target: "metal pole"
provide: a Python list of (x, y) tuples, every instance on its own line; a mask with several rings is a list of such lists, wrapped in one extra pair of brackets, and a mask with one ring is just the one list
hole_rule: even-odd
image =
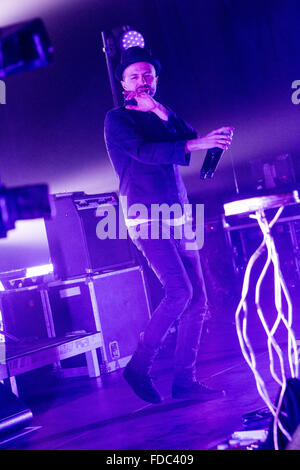
[(108, 43), (108, 39), (107, 35), (105, 31), (102, 31), (101, 33), (103, 45), (103, 51), (105, 54), (107, 67), (110, 83), (113, 98), (113, 102), (115, 107), (119, 106), (119, 102), (118, 95), (115, 82), (112, 66), (110, 58), (110, 47)]

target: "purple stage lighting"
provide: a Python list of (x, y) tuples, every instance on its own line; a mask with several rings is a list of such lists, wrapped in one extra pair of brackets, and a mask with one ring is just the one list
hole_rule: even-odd
[(131, 30), (129, 30), (122, 34), (121, 38), (120, 39), (120, 45), (122, 50), (125, 50), (131, 47), (136, 46), (143, 48), (145, 47), (145, 41), (142, 35), (142, 34), (137, 31)]

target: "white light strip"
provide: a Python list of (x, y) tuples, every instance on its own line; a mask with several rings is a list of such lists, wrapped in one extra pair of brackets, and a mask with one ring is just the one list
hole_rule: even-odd
[(53, 272), (53, 266), (52, 264), (49, 264), (45, 265), (31, 267), (26, 269), (26, 278), (35, 277), (49, 274)]
[(288, 193), (284, 193), (268, 195), (263, 195), (255, 197), (234, 201), (224, 204), (224, 208), (225, 216), (230, 216), (234, 215), (245, 214), (262, 210), (284, 206), (291, 204), (300, 203), (299, 195), (298, 191), (294, 190)]
[[(0, 331), (3, 331), (4, 330), (4, 326), (2, 314), (1, 309), (0, 312)], [(5, 336), (2, 334), (0, 334), (0, 343), (5, 343)], [(0, 365), (1, 363), (1, 350), (0, 352)]]

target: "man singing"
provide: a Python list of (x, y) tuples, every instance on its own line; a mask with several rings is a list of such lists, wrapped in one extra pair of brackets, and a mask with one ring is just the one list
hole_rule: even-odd
[[(151, 318), (137, 346), (136, 350), (124, 371), (124, 378), (138, 396), (147, 402), (154, 403), (161, 403), (161, 397), (151, 378), (150, 373), (154, 358), (171, 325), (178, 319), (176, 347), (174, 357), (174, 377), (172, 387), (172, 398), (179, 399), (208, 400), (223, 396), (223, 391), (213, 390), (196, 380), (196, 362), (203, 322), (207, 311), (207, 300), (198, 250), (187, 249), (186, 234), (191, 232), (191, 214), (186, 209), (189, 205), (185, 186), (179, 171), (178, 165), (189, 165), (192, 151), (217, 147), (226, 150), (231, 142), (231, 136), (222, 134), (234, 129), (230, 127), (222, 127), (202, 137), (170, 109), (154, 99), (161, 67), (160, 63), (147, 50), (137, 47), (132, 47), (123, 52), (121, 62), (116, 71), (116, 77), (120, 81), (124, 91), (125, 101), (124, 106), (108, 111), (105, 121), (105, 140), (110, 159), (119, 179), (119, 187), (120, 199), (123, 209), (134, 204), (141, 204), (149, 210), (148, 215), (134, 219), (130, 218), (124, 209), (124, 214), (130, 236), (137, 247), (143, 254), (163, 286), (164, 296)], [(151, 207), (155, 204), (166, 204), (170, 207), (174, 204), (182, 208), (182, 215), (169, 218), (151, 216)], [(181, 224), (184, 229), (182, 238), (175, 236), (175, 229)], [(150, 227), (156, 226), (159, 230), (159, 237), (151, 237)]]

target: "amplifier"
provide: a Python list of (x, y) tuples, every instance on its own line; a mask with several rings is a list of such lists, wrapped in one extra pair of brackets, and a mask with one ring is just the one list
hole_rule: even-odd
[(32, 286), (1, 292), (0, 300), (2, 321), (4, 331), (13, 336), (19, 339), (32, 341), (38, 339), (51, 337), (51, 326), (46, 307), (47, 297), (46, 291), (36, 286)]
[(65, 334), (84, 330), (88, 332), (97, 331), (101, 333), (103, 347), (101, 351), (102, 372), (109, 372), (125, 366), (136, 348), (140, 335), (150, 319), (151, 309), (145, 277), (142, 268), (136, 266), (120, 270), (90, 277), (79, 278), (71, 280), (49, 283), (48, 288), (49, 305), (52, 312), (53, 325), (56, 335), (61, 336)]
[[(135, 258), (136, 250), (128, 235), (118, 197), (116, 193), (111, 193), (88, 195), (83, 192), (77, 193), (66, 193), (53, 195), (54, 217), (49, 220), (45, 220), (45, 224), (50, 254), (56, 277), (60, 279), (67, 279), (79, 276), (130, 266), (137, 264)], [(105, 224), (107, 214), (111, 214), (111, 223), (115, 225), (107, 238), (99, 237), (99, 225), (103, 220)], [(118, 235), (122, 232), (122, 237)]]

